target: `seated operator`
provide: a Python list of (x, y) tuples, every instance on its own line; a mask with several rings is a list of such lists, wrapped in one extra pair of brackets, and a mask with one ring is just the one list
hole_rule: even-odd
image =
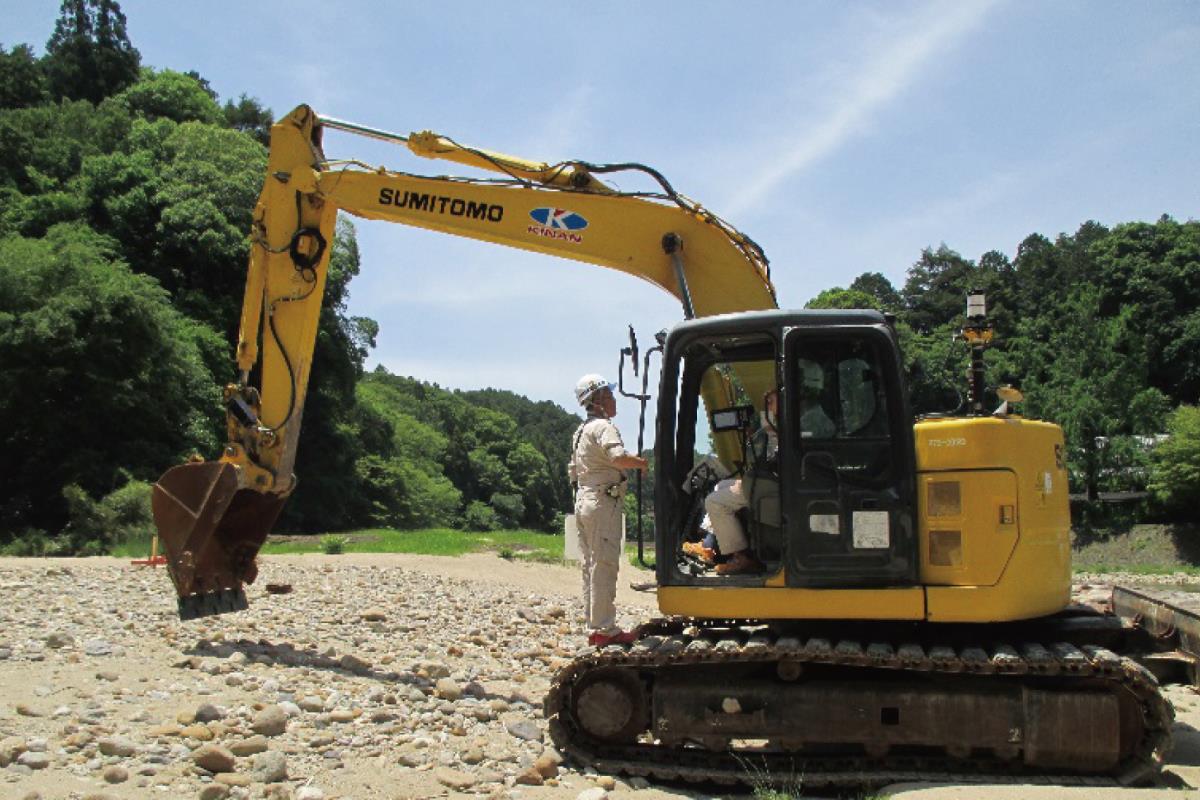
[[(742, 478), (729, 478), (719, 482), (705, 500), (705, 510), (720, 553), (726, 556), (725, 562), (716, 566), (717, 575), (731, 575), (757, 573), (763, 570), (763, 564), (750, 549), (746, 533), (736, 515), (739, 510), (749, 506), (748, 490)], [(754, 463), (761, 469), (772, 469), (777, 462), (778, 442), (776, 430), (779, 396), (778, 390), (772, 390), (764, 396), (763, 426), (752, 436), (750, 445), (755, 457)], [(688, 552), (708, 561), (713, 552), (699, 543), (684, 544)]]
[(801, 385), (799, 422), (802, 438), (828, 439), (833, 438), (836, 432), (836, 424), (826, 411), (821, 401), (821, 397), (824, 387), (824, 373), (820, 363), (807, 359), (799, 359), (798, 366), (803, 376)]

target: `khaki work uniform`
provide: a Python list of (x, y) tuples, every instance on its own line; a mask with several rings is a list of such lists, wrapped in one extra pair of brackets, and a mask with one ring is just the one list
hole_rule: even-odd
[(608, 634), (617, 630), (615, 601), (619, 564), (622, 551), (622, 517), (625, 488), (625, 475), (611, 462), (626, 453), (619, 431), (611, 421), (603, 417), (591, 417), (576, 430), (571, 461), (567, 464), (571, 482), (577, 485), (574, 509), (582, 562), (584, 622), (591, 631)]
[[(749, 501), (742, 478), (720, 480), (705, 500), (705, 508), (720, 551), (724, 555), (729, 555), (746, 549), (749, 545), (745, 530), (736, 515), (739, 510), (748, 507)], [(763, 428), (753, 437), (757, 441), (761, 441), (765, 447), (763, 452), (766, 460), (774, 459), (778, 450), (778, 440), (773, 430)]]

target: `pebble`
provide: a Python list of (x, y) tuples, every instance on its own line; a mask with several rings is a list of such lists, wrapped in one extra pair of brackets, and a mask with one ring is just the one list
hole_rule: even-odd
[[(173, 594), (162, 570), (131, 570), (127, 564), (72, 564), (74, 575), (43, 575), (45, 561), (0, 563), (6, 602), (1, 605), (0, 686), (21, 680), (0, 711), (0, 797), (22, 797), (11, 785), (31, 775), (92, 782), (72, 797), (105, 791), (123, 796), (215, 800), (314, 799), (360, 797), (359, 786), (405, 786), (424, 797), (458, 791), (509, 800), (539, 784), (570, 785), (572, 773), (546, 745), (541, 701), (553, 675), (552, 658), (569, 659), (583, 639), (563, 618), (574, 619), (574, 592), (541, 597), (529, 589), (366, 564), (260, 563), (261, 578), (250, 588), (250, 611), (184, 622), (175, 619)], [(263, 594), (264, 582), (290, 582), (295, 591), (282, 597)], [(642, 619), (642, 612), (623, 612), (619, 624), (631, 627)]]
[(194, 720), (201, 722), (210, 722), (219, 720), (223, 718), (224, 714), (221, 710), (211, 703), (206, 703), (199, 706), (194, 713)]
[(478, 781), (476, 777), (471, 774), (448, 768), (442, 767), (434, 770), (434, 776), (437, 781), (448, 788), (458, 791), (463, 791), (475, 786)]
[(210, 727), (202, 724), (193, 724), (185, 727), (180, 730), (179, 735), (185, 738), (189, 738), (201, 741), (212, 741), (215, 737), (215, 733)]
[(113, 651), (113, 646), (105, 640), (101, 639), (89, 639), (84, 642), (83, 647), (84, 653), (90, 656), (102, 656), (111, 654)]
[(264, 735), (255, 735), (244, 739), (229, 743), (228, 748), (235, 756), (242, 757), (264, 752), (268, 749), (268, 741)]
[(253, 765), (250, 771), (250, 776), (255, 782), (266, 783), (274, 783), (286, 780), (288, 776), (287, 758), (282, 752), (274, 751), (267, 751), (254, 756)]
[(372, 666), (370, 662), (352, 654), (344, 654), (338, 662), (342, 669), (356, 673), (364, 673), (370, 671)]
[(112, 765), (105, 768), (102, 774), (102, 779), (111, 784), (123, 783), (129, 779), (129, 772), (125, 767), (118, 765)]
[(550, 752), (546, 752), (539, 756), (535, 761), (533, 766), (543, 778), (553, 778), (557, 776), (559, 771), (559, 766), (562, 762), (561, 757), (554, 753)]
[(104, 755), (108, 756), (129, 757), (133, 755), (137, 752), (137, 747), (131, 740), (125, 737), (106, 737), (99, 740), (97, 744), (99, 751)]
[(58, 632), (54, 632), (45, 637), (44, 641), (47, 647), (55, 649), (66, 647), (73, 644), (73, 637)]
[(576, 800), (605, 800), (608, 796), (608, 791), (600, 787), (594, 787), (583, 791), (577, 795)]
[(205, 744), (196, 749), (192, 754), (192, 759), (195, 764), (212, 773), (218, 773), (233, 772), (235, 765), (235, 757), (229, 750), (219, 745)]
[(511, 735), (522, 740), (535, 741), (540, 741), (542, 737), (542, 733), (538, 725), (530, 719), (517, 719), (506, 722), (506, 728)]
[(546, 779), (536, 767), (532, 766), (516, 775), (515, 783), (520, 785), (537, 786), (542, 786)]
[(255, 716), (251, 725), (252, 730), (265, 736), (278, 736), (285, 732), (287, 725), (287, 716), (284, 710), (278, 705), (270, 705), (259, 711)]

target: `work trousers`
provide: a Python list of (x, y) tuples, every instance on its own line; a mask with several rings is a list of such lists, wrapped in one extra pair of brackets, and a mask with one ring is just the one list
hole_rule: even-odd
[(748, 501), (743, 492), (743, 481), (739, 479), (726, 479), (719, 482), (705, 500), (705, 507), (714, 534), (722, 554), (731, 555), (748, 547), (748, 541), (742, 525), (736, 515), (739, 510), (748, 506)]
[(586, 627), (595, 632), (610, 633), (616, 630), (616, 617), (615, 600), (619, 566), (622, 549), (622, 504), (620, 498), (609, 497), (602, 488), (580, 487), (576, 496), (575, 515), (580, 547), (583, 585), (582, 595)]

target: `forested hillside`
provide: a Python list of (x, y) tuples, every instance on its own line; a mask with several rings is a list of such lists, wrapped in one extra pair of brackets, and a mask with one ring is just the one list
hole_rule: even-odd
[[(147, 522), (148, 482), (194, 452), (211, 458), (224, 438), (220, 386), (234, 378), (232, 356), (243, 290), (251, 214), (262, 180), (272, 113), (246, 94), (222, 103), (201, 76), (142, 66), (118, 4), (107, 0), (68, 0), (41, 57), (27, 43), (0, 49), (0, 365), (0, 545), (18, 551), (92, 552), (104, 549), (116, 535)], [(362, 374), (378, 326), (346, 313), (350, 282), (361, 268), (353, 226), (341, 219), (334, 246), (296, 470), (304, 489), (288, 505), (281, 528), (313, 532), (379, 524), (406, 527), (436, 525), (553, 527), (569, 496), (561, 464), (575, 417), (549, 403), (533, 403), (504, 391), (461, 395), (383, 373)]]
[[(877, 307), (896, 313), (906, 357), (916, 412), (955, 410), (961, 400), (966, 352), (953, 338), (962, 323), (967, 291), (985, 289), (998, 343), (988, 354), (988, 385), (1014, 384), (1026, 394), (1022, 412), (1062, 424), (1070, 447), (1073, 491), (1093, 494), (1099, 490), (1152, 488), (1161, 505), (1156, 511), (1191, 518), (1200, 496), (1200, 439), (1196, 439), (1198, 396), (1200, 392), (1200, 221), (1179, 222), (1165, 216), (1153, 223), (1136, 222), (1107, 227), (1087, 221), (1073, 234), (1061, 234), (1053, 240), (1035, 233), (1021, 242), (1013, 259), (993, 250), (972, 261), (944, 246), (926, 249), (908, 271), (906, 283), (898, 290), (880, 273), (863, 273), (847, 287), (826, 290), (809, 304), (813, 307)], [(1149, 437), (1168, 432), (1173, 436), (1167, 446), (1149, 447)]]
[[(41, 56), (29, 44), (0, 45), (0, 488), (0, 546), (12, 552), (100, 552), (119, 535), (146, 527), (149, 481), (194, 452), (211, 458), (224, 438), (220, 387), (234, 378), (232, 356), (243, 290), (251, 213), (261, 184), (272, 112), (248, 94), (222, 101), (200, 75), (145, 66), (125, 31), (125, 17), (113, 0), (67, 0)], [(944, 246), (921, 253), (899, 289), (875, 271), (813, 300), (816, 307), (879, 307), (897, 314), (918, 411), (946, 411), (957, 406), (966, 354), (954, 342), (967, 289), (987, 289), (1000, 343), (989, 355), (989, 384), (1016, 383), (1026, 392), (1025, 412), (1062, 423), (1071, 443), (1075, 490), (1148, 485), (1167, 513), (1188, 517), (1200, 496), (1200, 223), (1164, 219), (1105, 227), (1093, 222), (1053, 239), (1035, 233), (1021, 243), (1013, 258), (992, 251), (973, 261)], [(288, 503), (280, 528), (301, 531), (341, 530), (364, 526), (556, 529), (571, 500), (563, 469), (576, 416), (548, 402), (533, 402), (499, 389), (453, 393), (413, 378), (363, 370), (379, 326), (346, 311), (350, 287), (361, 266), (353, 225), (343, 218), (337, 227), (296, 468), (303, 489)], [(1173, 436), (1151, 456), (1137, 437), (1165, 432)]]

